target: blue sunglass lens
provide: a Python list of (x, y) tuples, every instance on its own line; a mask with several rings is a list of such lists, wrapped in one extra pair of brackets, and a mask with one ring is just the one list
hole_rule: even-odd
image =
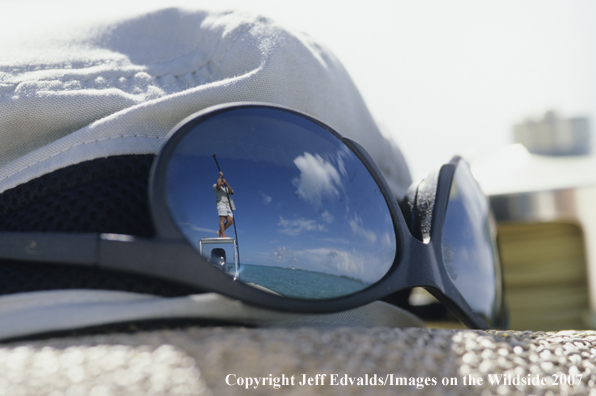
[[(204, 118), (189, 130), (176, 146), (167, 166), (167, 200), (172, 216), (180, 231), (202, 256), (212, 264), (247, 284), (284, 296), (307, 299), (325, 299), (349, 295), (365, 288), (381, 279), (391, 269), (396, 253), (396, 240), (393, 223), (384, 196), (370, 173), (354, 152), (329, 130), (307, 118), (286, 110), (264, 107), (241, 107), (219, 112)], [(229, 197), (234, 203), (231, 213), (219, 212), (229, 199), (217, 198), (219, 167), (230, 188)], [(220, 237), (220, 219), (224, 222), (225, 239)]]
[(496, 233), (488, 202), (472, 175), (466, 162), (460, 161), (457, 166), (451, 187), (442, 233), (442, 254), (448, 275), (472, 309), (490, 325), (496, 328), (500, 325), (499, 321), (502, 315), (501, 277), (499, 260), (496, 245)]

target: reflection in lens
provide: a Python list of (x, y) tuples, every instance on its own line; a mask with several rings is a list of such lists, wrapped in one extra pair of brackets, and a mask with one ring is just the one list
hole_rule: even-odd
[(451, 188), (442, 235), (442, 249), (443, 259), (449, 276), (473, 310), (486, 320), (490, 324), (495, 325), (501, 311), (501, 276), (496, 246), (494, 225), (486, 197), (482, 193), (465, 162), (460, 161), (456, 169)]
[(284, 110), (262, 107), (228, 109), (204, 119), (182, 138), (175, 149), (167, 168), (167, 199), (173, 218), (188, 241), (214, 266), (244, 282), (280, 295), (308, 299), (321, 299), (342, 296), (362, 290), (383, 277), (393, 264), (396, 252), (396, 242), (393, 224), (384, 196), (368, 170), (351, 150), (337, 137), (321, 126), (301, 116)]

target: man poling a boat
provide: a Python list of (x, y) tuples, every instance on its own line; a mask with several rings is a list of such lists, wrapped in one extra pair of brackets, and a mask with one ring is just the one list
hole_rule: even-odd
[(219, 176), (217, 182), (213, 185), (213, 189), (216, 195), (216, 204), (219, 217), (219, 229), (217, 232), (217, 237), (227, 238), (225, 232), (233, 223), (233, 210), (235, 209), (233, 201), (229, 195), (234, 195), (234, 191), (223, 176), (223, 172), (219, 170)]

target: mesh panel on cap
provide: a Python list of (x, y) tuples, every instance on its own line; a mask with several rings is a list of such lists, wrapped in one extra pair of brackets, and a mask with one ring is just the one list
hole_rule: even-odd
[(104, 158), (88, 161), (55, 171), (6, 191), (0, 195), (0, 231), (92, 232), (118, 233), (140, 236), (152, 236), (154, 231), (149, 210), (147, 190), (150, 169), (154, 156), (150, 155), (134, 156), (130, 155)]
[[(0, 231), (84, 232), (128, 234), (143, 237), (152, 237), (154, 233), (148, 202), (148, 180), (154, 155), (130, 155), (103, 158), (89, 161), (67, 167), (42, 176), (0, 194)], [(0, 260), (0, 294), (6, 294), (30, 291), (64, 289), (99, 289), (128, 291), (167, 296), (187, 295), (198, 290), (192, 288), (157, 279), (113, 271), (101, 270), (86, 267)]]

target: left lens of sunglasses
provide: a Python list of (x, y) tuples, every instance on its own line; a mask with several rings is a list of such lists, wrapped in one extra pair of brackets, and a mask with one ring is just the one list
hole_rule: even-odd
[(183, 136), (178, 140), (167, 163), (166, 201), (176, 226), (192, 246), (212, 265), (248, 284), (283, 296), (306, 299), (325, 299), (349, 295), (370, 286), (386, 275), (395, 260), (396, 238), (392, 219), (384, 196), (368, 169), (353, 151), (334, 133), (311, 119), (288, 110), (263, 106), (234, 107), (202, 116), (179, 129)]

